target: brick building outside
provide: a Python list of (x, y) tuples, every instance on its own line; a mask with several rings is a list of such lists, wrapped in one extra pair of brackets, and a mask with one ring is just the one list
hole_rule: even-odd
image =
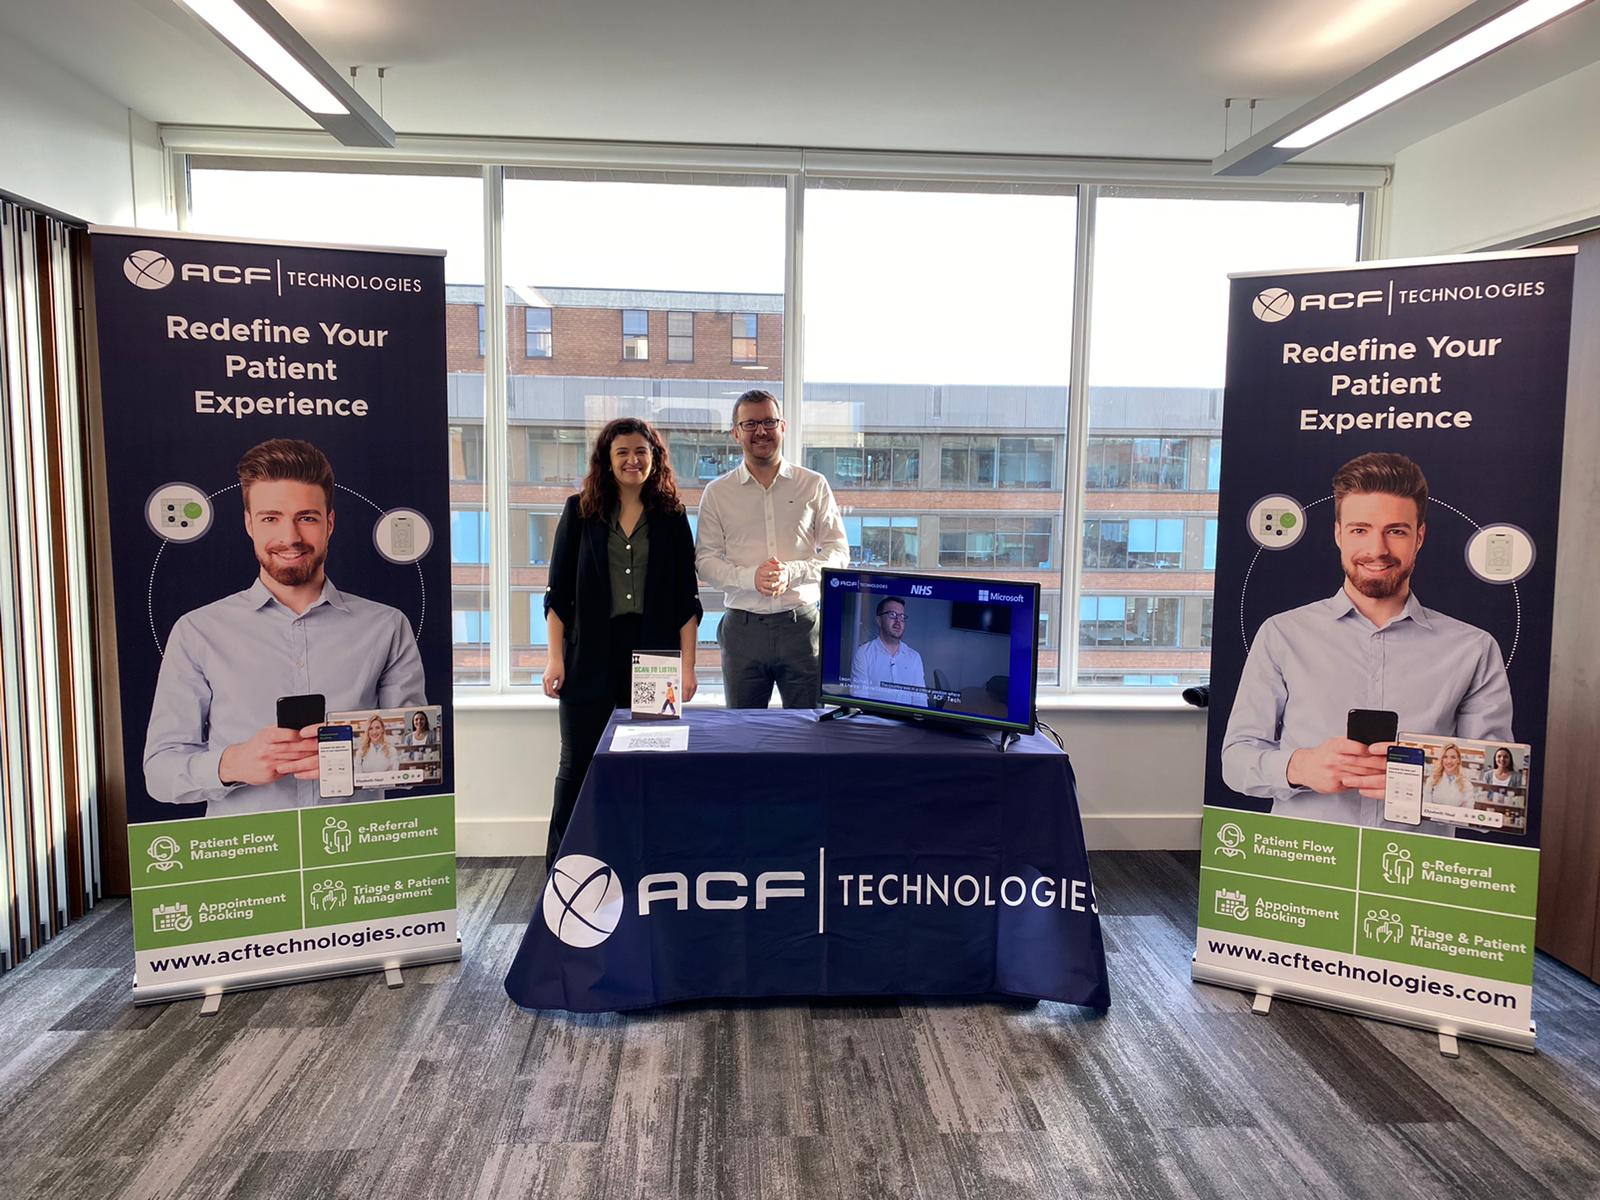
[[(643, 416), (662, 430), (692, 522), (704, 483), (736, 465), (739, 451), (728, 434), (733, 399), (756, 385), (783, 397), (783, 296), (763, 293), (702, 293), (539, 286), (506, 288), (506, 326), (512, 683), (536, 683), (546, 659), (542, 599), (553, 532), (562, 504), (578, 486), (596, 430), (613, 416)], [(807, 380), (803, 449), (790, 442), (789, 455), (828, 476), (845, 515), (853, 564), (1039, 582), (1045, 595), (1039, 681), (1054, 685), (1061, 660), (1063, 568), (1073, 565), (1061, 546), (1063, 488), (1071, 484), (1064, 432), (1065, 387), (896, 385)], [(1222, 395), (1220, 388), (1092, 388), (1082, 511), (1083, 571), (1079, 609), (1079, 684), (1093, 686), (1171, 686), (1208, 677)], [(455, 676), (459, 684), (488, 678), (490, 532), (484, 489), (484, 289), (450, 284), (447, 291)], [(702, 678), (717, 679), (716, 627), (721, 618), (722, 594), (704, 589), (699, 662)]]

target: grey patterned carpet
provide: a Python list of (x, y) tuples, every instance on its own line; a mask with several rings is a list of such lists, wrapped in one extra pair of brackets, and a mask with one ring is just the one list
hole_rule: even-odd
[(9, 1197), (737, 1197), (1318, 1197), (1600, 1197), (1600, 988), (1541, 957), (1537, 992), (1540, 1052), (1531, 1056), (1464, 1043), (1460, 1060), (1443, 1060), (1428, 1034), (1280, 1002), (1267, 1017), (1252, 1016), (1247, 995), (1190, 984), (1196, 856), (1150, 852), (1094, 855), (1115, 1003), (1103, 1019), (1069, 1007), (940, 1002), (707, 1004), (627, 1017), (526, 1013), (509, 1004), (500, 985), (542, 881), (541, 859), (463, 860), (463, 962), (413, 970), (400, 990), (370, 975), (228, 996), (218, 1016), (200, 1017), (198, 1001), (138, 1009), (128, 1003), (131, 951), (126, 902), (111, 902), (0, 982), (0, 1196)]

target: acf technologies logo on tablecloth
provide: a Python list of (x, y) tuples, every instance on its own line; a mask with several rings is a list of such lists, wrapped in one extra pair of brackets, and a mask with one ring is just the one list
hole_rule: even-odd
[[(1099, 914), (1091, 882), (1086, 880), (1037, 874), (997, 876), (979, 872), (934, 874), (897, 872), (869, 874), (856, 871), (828, 876), (822, 865), (825, 848), (819, 848), (817, 888), (830, 879), (839, 889), (834, 902), (842, 908), (943, 906), (948, 907), (1031, 907)], [(752, 905), (756, 911), (766, 910), (775, 901), (803, 901), (813, 895), (807, 871), (784, 869), (760, 871), (753, 879), (739, 870), (706, 870), (693, 875), (675, 871), (642, 874), (635, 890), (638, 917), (647, 918), (658, 905), (671, 912), (740, 910)], [(573, 854), (559, 858), (550, 871), (541, 906), (547, 927), (563, 944), (583, 950), (600, 945), (616, 930), (627, 904), (622, 878), (609, 864), (589, 855)], [(819, 934), (826, 932), (827, 907), (819, 898)]]
[(623, 898), (621, 882), (615, 871), (605, 863), (591, 856), (575, 854), (562, 857), (553, 865), (543, 901), (543, 915), (552, 933), (565, 944), (578, 948), (598, 946), (615, 930), (622, 914)]

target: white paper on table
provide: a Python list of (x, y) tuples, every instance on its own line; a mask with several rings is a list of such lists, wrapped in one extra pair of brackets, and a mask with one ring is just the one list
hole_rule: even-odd
[(610, 749), (615, 752), (658, 751), (687, 751), (690, 726), (675, 721), (645, 725), (623, 724), (616, 729)]

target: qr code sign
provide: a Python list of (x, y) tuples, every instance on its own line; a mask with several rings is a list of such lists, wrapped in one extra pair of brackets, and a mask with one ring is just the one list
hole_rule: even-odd
[(634, 706), (655, 704), (656, 699), (656, 686), (654, 681), (636, 681), (633, 685), (632, 699)]

